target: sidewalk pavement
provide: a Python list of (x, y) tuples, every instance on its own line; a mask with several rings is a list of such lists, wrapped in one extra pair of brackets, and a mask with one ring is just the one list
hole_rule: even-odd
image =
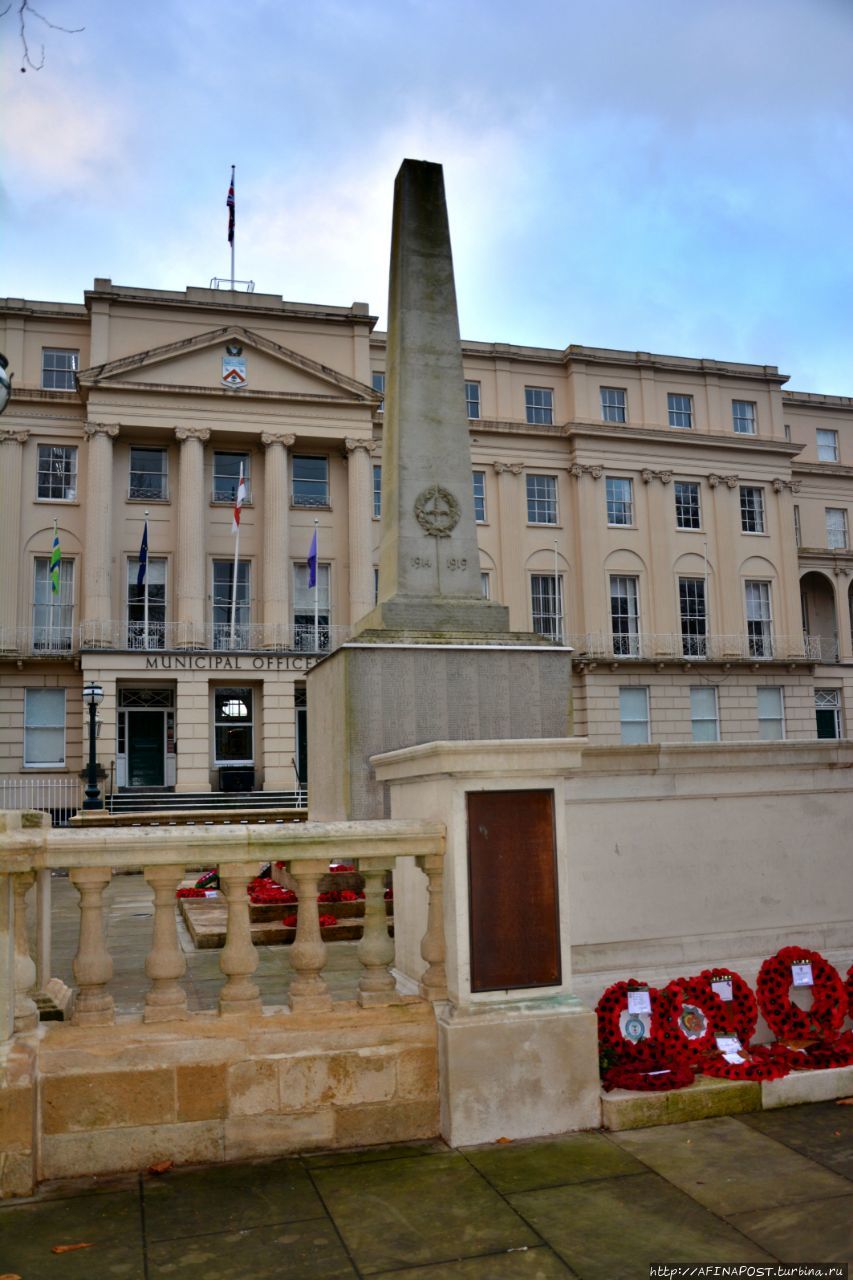
[[(37, 1198), (0, 1205), (0, 1269), (27, 1280), (341, 1280), (358, 1277), (397, 1277), (401, 1280), (545, 1280), (575, 1276), (588, 1280), (646, 1280), (650, 1264), (829, 1264), (853, 1260), (853, 1116), (849, 1107), (826, 1102), (791, 1109), (610, 1134), (595, 1132), (452, 1151), (438, 1142), (216, 1167), (46, 1185)], [(55, 1256), (52, 1245), (81, 1243), (92, 1247)]]
[[(0, 1275), (33, 1280), (322, 1280), (391, 1276), (413, 1280), (541, 1280), (575, 1276), (590, 1280), (645, 1280), (651, 1264), (728, 1265), (824, 1264), (853, 1262), (853, 1107), (832, 1102), (620, 1133), (589, 1132), (451, 1151), (441, 1141), (222, 1166), (45, 1184), (35, 1198), (0, 1204)], [(129, 1013), (142, 998), (146, 981), (140, 971), (150, 935), (148, 896), (140, 877), (119, 877), (112, 888), (119, 1007)], [(58, 976), (65, 976), (76, 939), (76, 893), (56, 880), (55, 936)], [(196, 953), (190, 972), (199, 1007), (208, 1007), (219, 984), (217, 953)], [(281, 982), (287, 961), (280, 948), (260, 966), (271, 993)], [(342, 987), (351, 980), (343, 944), (334, 972)], [(92, 1247), (56, 1255), (51, 1246), (83, 1243)]]

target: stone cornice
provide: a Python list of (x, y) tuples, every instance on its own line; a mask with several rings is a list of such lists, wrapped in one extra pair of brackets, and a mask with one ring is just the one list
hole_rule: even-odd
[(803, 446), (775, 438), (770, 439), (757, 436), (742, 436), (735, 433), (726, 434), (680, 431), (661, 428), (594, 423), (587, 421), (575, 421), (564, 424), (557, 430), (568, 438), (592, 438), (613, 440), (629, 444), (632, 440), (665, 442), (671, 447), (729, 449), (777, 454), (793, 459)]
[(804, 462), (796, 461), (792, 465), (792, 471), (803, 476), (811, 476), (849, 478), (853, 478), (853, 466), (831, 463)]

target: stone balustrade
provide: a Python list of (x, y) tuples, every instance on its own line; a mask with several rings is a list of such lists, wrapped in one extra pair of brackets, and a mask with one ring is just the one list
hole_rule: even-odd
[(182, 982), (187, 965), (178, 938), (174, 893), (191, 868), (217, 866), (227, 906), (226, 943), (219, 956), (224, 981), (219, 994), (219, 1016), (262, 1013), (262, 1001), (253, 977), (258, 961), (251, 933), (247, 885), (265, 862), (284, 862), (297, 885), (300, 906), (295, 938), (288, 952), (294, 976), (278, 1002), (296, 1012), (329, 1011), (333, 1001), (323, 974), (328, 952), (319, 927), (318, 882), (332, 860), (356, 863), (365, 880), (364, 931), (356, 952), (362, 968), (357, 1000), (362, 1008), (401, 1001), (391, 970), (395, 947), (387, 932), (382, 882), (399, 857), (413, 857), (427, 876), (430, 903), (421, 953), (428, 966), (420, 984), (420, 996), (432, 1002), (446, 998), (441, 900), (445, 837), (443, 824), (419, 821), (361, 821), (274, 826), (246, 824), (238, 826), (53, 830), (45, 813), (0, 812), (0, 1042), (35, 1026), (38, 1014), (32, 998), (36, 977), (25, 926), (26, 899), (39, 871), (65, 869), (80, 896), (80, 933), (73, 970), (76, 987), (72, 1023), (81, 1026), (107, 1026), (116, 1020), (110, 986), (113, 964), (105, 942), (105, 893), (114, 872), (141, 868), (152, 891), (154, 909), (151, 946), (144, 968), (149, 981), (142, 1021), (175, 1023), (193, 1018)]

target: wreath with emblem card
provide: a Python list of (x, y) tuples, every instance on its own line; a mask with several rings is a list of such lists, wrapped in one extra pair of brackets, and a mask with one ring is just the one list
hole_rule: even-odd
[[(820, 953), (798, 947), (786, 947), (764, 961), (759, 971), (757, 982), (758, 1003), (767, 1024), (779, 1041), (833, 1040), (843, 1025), (846, 1004), (844, 983), (835, 969)], [(801, 1009), (791, 1001), (790, 992), (793, 985), (812, 988), (812, 1004), (808, 1010)]]

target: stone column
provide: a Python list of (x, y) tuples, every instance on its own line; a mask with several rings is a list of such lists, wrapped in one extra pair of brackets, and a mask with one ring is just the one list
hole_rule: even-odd
[(427, 926), (420, 948), (421, 956), (428, 966), (419, 981), (419, 993), (425, 999), (434, 1002), (447, 999), (447, 982), (445, 962), (446, 952), (443, 919), (443, 881), (444, 855), (427, 855), (417, 857), (416, 862), (427, 878), (428, 886)]
[(227, 901), (228, 914), (227, 919), (226, 942), (220, 957), (220, 969), (228, 977), (220, 993), (219, 1010), (221, 1014), (244, 1013), (261, 1013), (262, 1007), (258, 986), (250, 979), (258, 964), (258, 958), (251, 935), (249, 902), (247, 886), (253, 870), (244, 864), (220, 864), (220, 879)]
[(373, 441), (347, 438), (345, 444), (348, 456), (349, 620), (354, 623), (371, 610), (374, 604), (372, 553), (372, 461), (374, 450)]
[(72, 1021), (76, 1024), (89, 1025), (108, 1025), (115, 1021), (113, 998), (106, 988), (113, 975), (112, 961), (104, 941), (103, 892), (111, 880), (110, 868), (71, 868), (68, 875), (80, 895), (80, 928), (78, 948), (72, 967), (78, 989)]
[(317, 898), (319, 877), (327, 871), (328, 863), (319, 861), (299, 861), (290, 864), (290, 872), (296, 882), (299, 905), (296, 934), (289, 957), (295, 974), (291, 981), (288, 996), (290, 1007), (295, 1011), (329, 1011), (332, 1007), (332, 1000), (322, 972), (326, 962), (326, 947), (320, 932)]
[(189, 427), (178, 427), (174, 433), (181, 444), (179, 475), (178, 533), (176, 579), (177, 620), (182, 624), (180, 642), (190, 647), (202, 645), (204, 636), (205, 608), (204, 497), (204, 444), (210, 439), (210, 432), (207, 428)]
[(265, 446), (264, 483), (264, 518), (262, 619), (264, 624), (264, 643), (266, 647), (284, 647), (290, 624), (289, 609), (289, 504), (287, 450), (294, 445), (296, 437), (292, 434), (265, 433), (261, 434), (261, 442)]
[(111, 635), (108, 625), (113, 613), (110, 569), (113, 544), (112, 498), (113, 488), (113, 441), (120, 431), (117, 424), (86, 423), (83, 428), (88, 444), (85, 502), (85, 562), (83, 568), (83, 622), (96, 625), (91, 632), (95, 643), (109, 643)]
[(146, 866), (143, 873), (154, 894), (154, 923), (151, 949), (145, 963), (146, 974), (152, 981), (152, 986), (146, 994), (143, 1021), (150, 1022), (180, 1020), (188, 1017), (186, 993), (179, 981), (186, 971), (186, 963), (178, 938), (175, 905), (175, 893), (184, 874), (184, 865)]
[(359, 982), (358, 1002), (362, 1006), (391, 1004), (397, 1000), (396, 985), (389, 968), (394, 958), (394, 941), (389, 937), (386, 907), (384, 899), (384, 880), (386, 868), (363, 861), (360, 866), (365, 882), (365, 910), (363, 936), (357, 947), (358, 957), (364, 969)]
[(26, 916), (26, 897), (35, 880), (35, 871), (19, 872), (12, 877), (15, 900), (15, 1013), (14, 1024), (16, 1032), (33, 1030), (39, 1023), (38, 1009), (30, 994), (36, 983), (36, 967), (30, 955), (27, 933)]
[(7, 430), (0, 430), (0, 517), (0, 581), (4, 585), (0, 597), (0, 649), (13, 648), (16, 636), (19, 587), (23, 447), (30, 433), (25, 431)]

